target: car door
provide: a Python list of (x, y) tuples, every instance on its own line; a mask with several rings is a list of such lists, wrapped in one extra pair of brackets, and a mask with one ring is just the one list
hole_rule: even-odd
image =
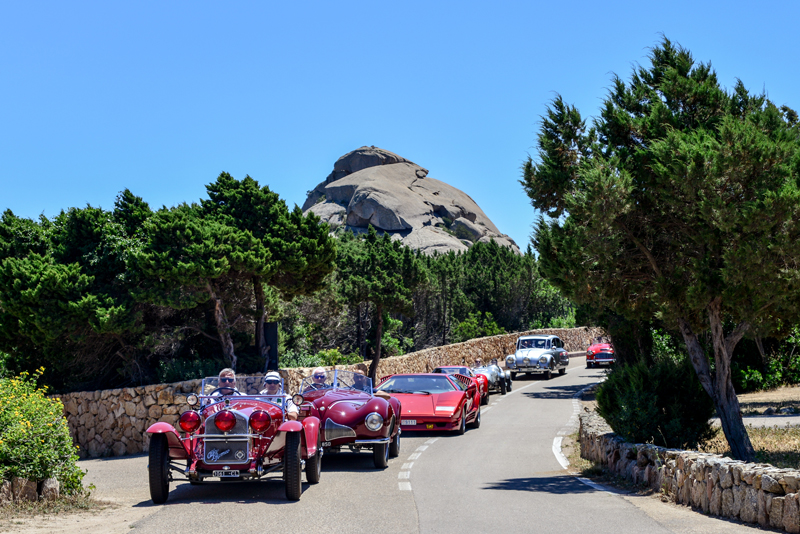
[(564, 349), (563, 342), (557, 337), (553, 339), (553, 344), (556, 349), (556, 354), (560, 367), (567, 367), (569, 363), (569, 359), (568, 352)]

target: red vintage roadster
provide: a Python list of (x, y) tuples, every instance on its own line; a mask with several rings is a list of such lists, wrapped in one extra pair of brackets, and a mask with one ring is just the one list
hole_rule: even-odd
[(249, 480), (260, 479), (268, 474), (281, 473), (285, 484), (285, 493), (288, 500), (299, 500), (302, 492), (302, 470), (305, 469), (307, 483), (314, 484), (320, 480), (322, 450), (318, 419), (311, 415), (300, 421), (287, 419), (288, 396), (284, 395), (282, 382), (278, 394), (268, 395), (260, 393), (263, 377), (237, 377), (235, 384), (221, 386), (218, 377), (207, 377), (202, 382), (200, 394), (190, 394), (186, 400), (192, 409), (181, 414), (178, 423), (180, 433), (170, 423), (161, 422), (153, 424), (146, 431), (150, 436), (148, 472), (151, 497), (155, 505), (166, 502), (174, 475), (180, 475), (193, 484), (215, 481)]
[(372, 450), (375, 468), (387, 468), (389, 457), (397, 457), (400, 452), (400, 426), (398, 421), (401, 405), (397, 399), (377, 397), (373, 395), (372, 381), (361, 373), (342, 370), (320, 371), (302, 381), (299, 395), (294, 395), (293, 400), (300, 410), (300, 420), (304, 422), (309, 419), (319, 422), (323, 436), (322, 447), (331, 452), (337, 452), (346, 447), (353, 451)]
[(454, 431), (458, 434), (463, 434), (468, 424), (474, 428), (479, 428), (481, 420), (479, 395), (474, 380), (467, 376), (456, 374), (427, 373), (429, 374), (402, 374), (392, 375), (382, 378), (376, 391), (387, 393), (402, 403), (401, 429), (405, 430), (422, 431), (429, 430)]
[(432, 373), (460, 374), (472, 378), (476, 383), (479, 398), (477, 402), (481, 405), (485, 405), (488, 404), (489, 392), (489, 378), (484, 374), (476, 372), (465, 366), (442, 366), (434, 369)]
[(588, 347), (586, 355), (586, 367), (591, 368), (603, 365), (612, 366), (616, 361), (615, 353), (613, 347), (610, 343), (604, 342), (598, 338), (598, 342), (593, 344)]

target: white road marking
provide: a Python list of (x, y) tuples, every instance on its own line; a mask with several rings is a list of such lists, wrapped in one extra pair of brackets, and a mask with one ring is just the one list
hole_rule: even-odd
[(432, 444), (438, 440), (440, 438), (433, 438), (428, 440), (424, 443), (428, 444)]
[(607, 493), (611, 495), (619, 494), (617, 492), (611, 491), (610, 488), (597, 484), (585, 478), (581, 477), (574, 477), (578, 480), (584, 484), (596, 490)]
[(491, 409), (491, 405), (490, 407), (486, 407), (481, 409), (481, 413), (484, 413)]
[(420, 453), (414, 453), (409, 456), (408, 460), (415, 460), (419, 458), (420, 457)]
[(580, 411), (580, 397), (584, 391), (595, 384), (590, 384), (585, 387), (573, 395), (572, 399), (573, 409), (573, 413), (567, 423), (567, 425), (558, 432), (558, 437), (554, 438), (552, 449), (554, 456), (561, 466), (566, 470), (569, 466), (569, 461), (561, 451), (563, 437), (573, 433), (579, 427), (579, 419), (578, 415)]
[(567, 469), (569, 466), (569, 462), (566, 458), (561, 451), (561, 446), (563, 437), (557, 437), (553, 440), (552, 450), (557, 460), (564, 469)]
[(410, 482), (399, 482), (399, 490), (404, 491), (410, 491), (412, 490)]
[(402, 467), (400, 468), (403, 470), (409, 470), (412, 468), (413, 464), (413, 462), (409, 462), (411, 463), (404, 463)]
[(409, 479), (410, 477), (410, 471), (400, 471), (398, 475), (398, 479)]
[(429, 447), (426, 445), (420, 445), (416, 450), (421, 452), (422, 451), (426, 450)]
[(507, 393), (507, 395), (509, 395), (517, 393), (535, 384), (533, 383), (531, 383), (527, 385), (519, 388)]

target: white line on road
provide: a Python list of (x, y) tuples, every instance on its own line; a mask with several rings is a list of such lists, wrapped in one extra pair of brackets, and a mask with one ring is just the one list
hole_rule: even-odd
[(433, 438), (428, 440), (424, 443), (428, 444), (432, 444), (436, 442), (439, 438)]
[(412, 460), (412, 461), (417, 459), (420, 457), (420, 453), (414, 453), (409, 456), (408, 460)]
[(404, 491), (410, 491), (412, 490), (410, 482), (399, 482), (399, 490)]
[(421, 452), (422, 451), (426, 450), (429, 447), (426, 445), (420, 445), (416, 450)]
[(481, 413), (484, 413), (491, 409), (491, 405), (490, 407), (488, 407), (481, 409)]
[(413, 462), (409, 462), (411, 463), (404, 463), (402, 467), (400, 468), (403, 470), (409, 470), (412, 468), (413, 464)]
[(561, 451), (561, 446), (563, 437), (555, 437), (553, 443), (552, 450), (557, 460), (564, 469), (567, 469), (569, 466), (569, 462), (566, 458)]
[(592, 488), (612, 495), (618, 494), (606, 487), (595, 483), (585, 478), (581, 477), (576, 477), (579, 481)]
[(400, 471), (398, 475), (398, 479), (409, 479), (410, 477), (410, 471)]

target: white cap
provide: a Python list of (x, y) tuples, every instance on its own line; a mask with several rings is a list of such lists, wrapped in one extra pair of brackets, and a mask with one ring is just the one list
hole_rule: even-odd
[(277, 372), (273, 371), (268, 373), (264, 376), (264, 380), (281, 380), (281, 376)]

